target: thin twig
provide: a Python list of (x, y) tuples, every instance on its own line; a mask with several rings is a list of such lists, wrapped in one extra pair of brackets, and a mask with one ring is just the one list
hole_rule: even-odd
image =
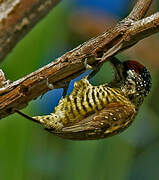
[(131, 12), (128, 17), (131, 19), (136, 20), (138, 20), (144, 17), (152, 2), (152, 0), (141, 0), (137, 1), (137, 2), (134, 7), (132, 11)]

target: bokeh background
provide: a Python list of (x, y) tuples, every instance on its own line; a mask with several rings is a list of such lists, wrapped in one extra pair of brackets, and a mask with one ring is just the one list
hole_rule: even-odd
[[(16, 114), (14, 114), (0, 121), (0, 180), (30, 180), (34, 179), (43, 180), (121, 180), (159, 180), (159, 96), (159, 53), (158, 49), (159, 41), (159, 36), (156, 34), (140, 42), (136, 45), (128, 50), (121, 53), (117, 56), (120, 60), (135, 59), (146, 65), (151, 72), (153, 80), (153, 85), (151, 93), (146, 99), (137, 117), (132, 125), (125, 131), (121, 134), (110, 138), (96, 141), (73, 141), (61, 139), (47, 132), (40, 126), (23, 118)], [(130, 11), (134, 1), (124, 0), (99, 1), (97, 0), (70, 0), (68, 1), (63, 1), (45, 18), (22, 40), (18, 44), (5, 60), (0, 65), (7, 76), (12, 81), (20, 78), (51, 62), (56, 57), (58, 57), (79, 44), (99, 34), (127, 15)], [(42, 115), (52, 112), (62, 94), (62, 89), (56, 89), (45, 94), (42, 99), (38, 98), (32, 102), (22, 111), (30, 115)], [(110, 64), (106, 63), (98, 74), (90, 81), (94, 84), (99, 84), (111, 80), (112, 76)], [(158, 10), (159, 1), (154, 1), (149, 13), (150, 14)], [(73, 82), (68, 90), (71, 91)], [(77, 78), (79, 80), (85, 73)]]

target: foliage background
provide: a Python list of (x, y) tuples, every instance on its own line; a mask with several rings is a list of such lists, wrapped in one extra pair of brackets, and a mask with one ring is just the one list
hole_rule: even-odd
[[(111, 180), (157, 180), (159, 177), (159, 131), (158, 80), (159, 72), (158, 49), (159, 39), (157, 34), (139, 43), (129, 50), (122, 53), (117, 56), (122, 60), (131, 58), (137, 59), (148, 67), (152, 73), (153, 83), (153, 87), (151, 93), (146, 99), (134, 123), (125, 131), (121, 134), (107, 139), (95, 141), (75, 141), (64, 140), (54, 136), (43, 130), (43, 128), (23, 118), (16, 114), (14, 114), (0, 121), (0, 179), (9, 180), (31, 180), (36, 178), (39, 180), (68, 180), (95, 179), (104, 180), (104, 179)], [(110, 25), (127, 15), (131, 8), (129, 0), (122, 0), (100, 1), (94, 0), (90, 1), (86, 0), (64, 1), (60, 4), (25, 37), (1, 64), (1, 68), (5, 73), (8, 79), (15, 80), (28, 74), (47, 64), (57, 57), (93, 36), (98, 34), (103, 31)], [(54, 107), (58, 102), (62, 94), (62, 89), (47, 92), (42, 99), (39, 98), (31, 102), (24, 112), (30, 115), (45, 114), (52, 112)], [(111, 67), (107, 62), (95, 78), (93, 78), (92, 83), (97, 84), (104, 83), (112, 78)], [(72, 88), (72, 82), (68, 91), (70, 92)], [(153, 5), (156, 9), (158, 4)]]

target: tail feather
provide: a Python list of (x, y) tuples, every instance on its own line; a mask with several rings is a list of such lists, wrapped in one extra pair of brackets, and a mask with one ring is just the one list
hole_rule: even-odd
[(37, 123), (39, 123), (41, 122), (37, 120), (37, 119), (27, 115), (27, 114), (24, 113), (18, 110), (13, 110), (16, 112), (20, 115), (27, 119), (28, 119)]
[(15, 110), (15, 112), (16, 112), (25, 118), (40, 124), (44, 125), (46, 128), (55, 130), (57, 131), (63, 128), (63, 125), (61, 121), (59, 121), (59, 117), (55, 114), (53, 113), (49, 115), (39, 116), (31, 117), (22, 112), (18, 110)]
[(63, 126), (62, 122), (60, 122), (58, 116), (53, 113), (49, 115), (39, 116), (31, 117), (41, 124), (43, 124), (46, 128), (51, 129), (58, 130), (62, 128)]

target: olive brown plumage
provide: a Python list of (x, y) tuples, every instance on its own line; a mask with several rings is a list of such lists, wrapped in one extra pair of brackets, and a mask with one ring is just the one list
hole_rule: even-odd
[(145, 98), (149, 92), (151, 87), (151, 78), (150, 74), (144, 66), (135, 61), (126, 61), (122, 63), (118, 59), (114, 58), (110, 62), (113, 66), (113, 68), (115, 73), (113, 81), (107, 84), (96, 86), (91, 85), (86, 76), (79, 81), (74, 84), (74, 88), (71, 94), (60, 100), (59, 104), (55, 108), (54, 112), (49, 115), (32, 117), (34, 120), (45, 126), (46, 129), (52, 133), (64, 138), (78, 140), (99, 139), (114, 135), (121, 132), (125, 129), (131, 124), (135, 117), (138, 111), (140, 106)]

